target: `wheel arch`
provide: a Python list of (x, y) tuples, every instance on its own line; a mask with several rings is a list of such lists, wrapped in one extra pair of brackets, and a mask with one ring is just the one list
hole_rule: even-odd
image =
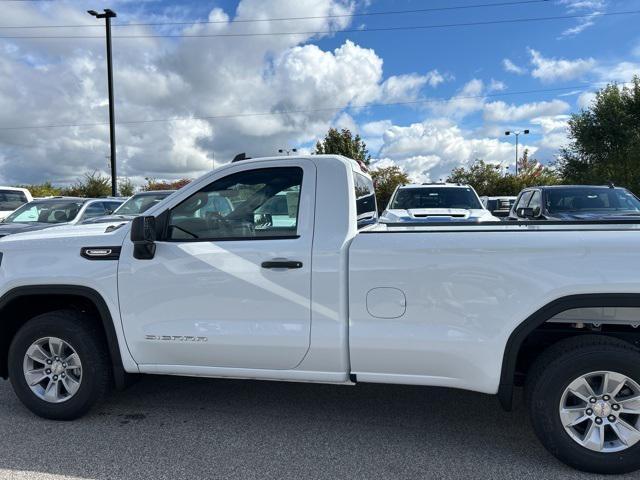
[(562, 297), (552, 301), (535, 312), (518, 325), (509, 337), (504, 350), (498, 394), (499, 401), (505, 410), (511, 410), (514, 390), (517, 359), (524, 342), (530, 334), (553, 317), (565, 311), (580, 308), (624, 307), (633, 308), (640, 308), (640, 294), (632, 293), (609, 293), (605, 294), (596, 293), (592, 294), (581, 294)]
[[(107, 345), (111, 363), (115, 386), (118, 390), (125, 388), (129, 382), (130, 374), (126, 373), (123, 363), (113, 320), (109, 309), (104, 299), (100, 293), (90, 287), (71, 285), (59, 285), (36, 285), (17, 287), (6, 292), (0, 299), (0, 328), (4, 328), (11, 320), (6, 318), (6, 314), (11, 312), (12, 306), (37, 298), (43, 300), (48, 305), (64, 306), (65, 299), (82, 299), (97, 312)], [(7, 355), (10, 338), (5, 337), (0, 344), (0, 377), (4, 378), (8, 377)], [(42, 306), (38, 311), (44, 313), (52, 310)], [(16, 323), (17, 327), (27, 320), (26, 318)]]

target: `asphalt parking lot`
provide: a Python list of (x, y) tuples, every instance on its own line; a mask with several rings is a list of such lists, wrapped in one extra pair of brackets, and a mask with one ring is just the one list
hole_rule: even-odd
[[(466, 392), (433, 388), (375, 385), (342, 386), (161, 377), (146, 377), (126, 391), (115, 393), (84, 419), (68, 423), (39, 420), (20, 405), (8, 382), (0, 381), (0, 478), (7, 479), (302, 479), (484, 478), (499, 479), (599, 478), (566, 468), (552, 457), (537, 442), (520, 401), (515, 412), (503, 413), (495, 397)], [(620, 478), (640, 478), (638, 474)]]

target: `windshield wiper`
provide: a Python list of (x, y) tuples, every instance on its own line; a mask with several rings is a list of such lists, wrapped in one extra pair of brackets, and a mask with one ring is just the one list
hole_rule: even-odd
[(171, 225), (168, 226), (171, 228), (175, 228), (187, 234), (192, 236), (194, 238), (199, 238), (199, 236), (179, 226), (171, 224)]

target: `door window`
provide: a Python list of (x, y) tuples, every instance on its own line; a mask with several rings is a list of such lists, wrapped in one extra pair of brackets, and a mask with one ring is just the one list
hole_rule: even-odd
[(188, 198), (171, 210), (169, 219), (168, 236), (170, 240), (227, 240), (273, 238), (289, 238), (297, 236), (298, 210), (303, 173), (300, 167), (278, 167), (245, 171), (233, 174), (214, 182)]
[(533, 213), (537, 216), (541, 213), (541, 208), (542, 204), (541, 199), (541, 192), (539, 191), (535, 191), (529, 202), (528, 207), (533, 209)]
[(96, 202), (89, 205), (86, 209), (83, 215), (83, 220), (100, 216), (103, 216), (107, 214), (107, 212), (104, 207), (102, 202)]

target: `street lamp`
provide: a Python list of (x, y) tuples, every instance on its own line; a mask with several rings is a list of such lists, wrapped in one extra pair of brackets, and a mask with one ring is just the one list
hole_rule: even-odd
[(111, 19), (117, 16), (115, 12), (109, 9), (104, 9), (104, 13), (99, 13), (93, 10), (88, 10), (88, 13), (98, 19), (105, 19), (106, 33), (107, 63), (108, 85), (109, 107), (110, 139), (110, 151), (112, 190), (112, 196), (117, 196), (117, 182), (116, 159), (115, 128), (114, 106), (113, 83), (112, 49), (111, 34)]
[(518, 174), (518, 165), (519, 155), (518, 151), (519, 143), (519, 135), (521, 134), (528, 135), (530, 132), (530, 130), (526, 129), (522, 131), (506, 131), (505, 134), (507, 136), (514, 134), (516, 138), (516, 155), (515, 172), (515, 176), (519, 175)]
[(297, 149), (295, 148), (291, 149), (280, 149), (277, 151), (281, 154), (286, 153), (287, 157), (288, 155), (289, 157), (290, 153), (296, 153), (297, 151)]

